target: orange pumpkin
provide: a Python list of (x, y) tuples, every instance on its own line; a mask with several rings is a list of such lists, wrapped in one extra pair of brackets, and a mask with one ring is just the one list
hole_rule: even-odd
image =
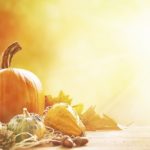
[(33, 112), (37, 113), (42, 114), (44, 109), (45, 103), (44, 97), (40, 80), (32, 73), (28, 71), (23, 69), (11, 68), (10, 67), (11, 60), (14, 54), (21, 49), (20, 45), (16, 42), (9, 46), (4, 52), (2, 56), (1, 62), (0, 77), (0, 121), (4, 122), (8, 122), (13, 116), (18, 114), (21, 113), (23, 108), (25, 107), (30, 111), (28, 112)]

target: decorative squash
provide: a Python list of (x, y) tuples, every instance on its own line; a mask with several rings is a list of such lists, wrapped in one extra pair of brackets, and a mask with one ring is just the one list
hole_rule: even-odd
[(14, 68), (10, 68), (11, 61), (14, 54), (21, 49), (20, 45), (16, 42), (9, 46), (4, 52), (2, 56), (1, 62), (0, 77), (0, 121), (4, 122), (8, 122), (14, 115), (22, 113), (21, 112), (21, 110), (25, 107), (30, 111), (28, 112), (33, 112), (37, 113), (42, 114), (44, 109), (45, 103), (44, 97), (40, 80), (32, 73), (26, 70)]
[(29, 133), (33, 135), (36, 135), (38, 139), (39, 138), (42, 138), (44, 134), (46, 131), (45, 125), (44, 124), (42, 120), (39, 115), (33, 113), (29, 113), (25, 107), (23, 110), (23, 114), (20, 114), (13, 117), (8, 124), (8, 129), (14, 132), (14, 134), (18, 135), (19, 134), (21, 135), (17, 137), (20, 138), (16, 140), (20, 141), (26, 138), (28, 138), (28, 134), (21, 134), (24, 133)]
[(60, 131), (65, 134), (70, 135), (72, 135), (79, 136), (83, 134), (85, 130), (85, 128), (77, 113), (69, 104), (65, 103), (56, 103), (49, 109), (45, 115), (44, 121), (45, 125), (52, 127)]

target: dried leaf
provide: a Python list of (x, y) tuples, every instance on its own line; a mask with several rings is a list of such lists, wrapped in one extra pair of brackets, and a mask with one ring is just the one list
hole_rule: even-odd
[(104, 114), (100, 115), (95, 112), (95, 107), (90, 107), (89, 109), (80, 116), (83, 123), (88, 131), (103, 130), (107, 130), (105, 129), (109, 130), (111, 129), (114, 130), (118, 130), (120, 129), (115, 121), (111, 118)]
[(61, 92), (59, 94), (57, 98), (56, 96), (56, 101), (59, 102), (64, 102), (68, 104), (71, 104), (72, 100), (69, 95), (65, 95), (63, 91), (59, 91)]
[(46, 95), (45, 98), (45, 107), (50, 106), (52, 106), (54, 103), (54, 101), (51, 95)]
[(60, 91), (59, 95), (57, 97), (53, 97), (50, 95), (46, 95), (45, 98), (45, 104), (46, 108), (47, 106), (51, 106), (56, 103), (65, 102), (63, 103), (71, 104), (72, 100), (69, 95), (65, 95), (63, 91)]
[(78, 105), (74, 105), (73, 108), (80, 116), (84, 108), (84, 105), (82, 104), (76, 104)]

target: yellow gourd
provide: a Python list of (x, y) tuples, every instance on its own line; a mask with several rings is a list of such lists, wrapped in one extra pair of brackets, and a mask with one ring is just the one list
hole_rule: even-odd
[(45, 116), (44, 121), (45, 125), (52, 127), (60, 131), (65, 134), (70, 135), (72, 135), (79, 136), (83, 134), (85, 130), (85, 128), (83, 124), (75, 110), (68, 104), (64, 103), (56, 103), (58, 104), (54, 104), (48, 111)]

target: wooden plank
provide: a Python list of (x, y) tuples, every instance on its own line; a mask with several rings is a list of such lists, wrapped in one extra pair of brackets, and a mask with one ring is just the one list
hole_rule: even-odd
[[(112, 150), (150, 150), (150, 127), (130, 127), (130, 128), (119, 131), (103, 131), (91, 132), (87, 132), (87, 136), (89, 139), (89, 143), (85, 146), (72, 148), (72, 150)], [(64, 150), (69, 148), (64, 148), (60, 146), (54, 147), (47, 146), (45, 147), (38, 147), (30, 149), (31, 150), (52, 150), (50, 149), (57, 150)]]

